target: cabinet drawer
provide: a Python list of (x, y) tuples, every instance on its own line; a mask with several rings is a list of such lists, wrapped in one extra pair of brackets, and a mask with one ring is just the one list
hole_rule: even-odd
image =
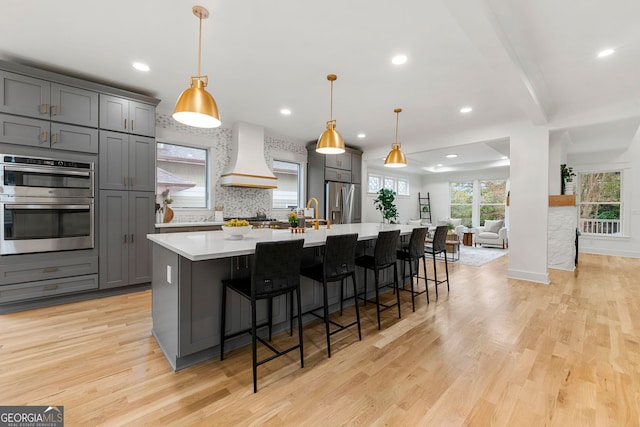
[(52, 136), (51, 147), (57, 149), (84, 152), (97, 154), (99, 145), (98, 138), (98, 130), (76, 126), (57, 123), (52, 123), (51, 128)]
[(35, 282), (24, 283), (0, 286), (0, 304), (33, 299), (50, 297), (57, 295), (90, 290), (98, 288), (98, 274), (91, 275), (54, 279)]
[(332, 181), (344, 182), (349, 183), (351, 182), (351, 172), (348, 171), (329, 168), (325, 168), (325, 180)]
[(0, 284), (7, 284), (39, 281), (49, 279), (84, 275), (98, 273), (98, 256), (82, 257), (74, 257), (73, 252), (69, 252), (69, 260), (54, 260), (25, 263), (20, 264), (0, 265)]
[(0, 142), (14, 144), (39, 147), (44, 147), (49, 148), (50, 144), (50, 121), (35, 119), (4, 114), (0, 114)]

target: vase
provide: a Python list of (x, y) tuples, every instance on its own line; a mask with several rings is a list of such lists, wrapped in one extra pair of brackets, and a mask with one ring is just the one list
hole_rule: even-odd
[(567, 181), (565, 184), (565, 195), (573, 195), (575, 187), (574, 186), (574, 182), (572, 181)]

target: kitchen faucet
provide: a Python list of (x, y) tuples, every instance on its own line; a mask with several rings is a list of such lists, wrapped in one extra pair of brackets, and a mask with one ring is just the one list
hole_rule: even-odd
[(314, 229), (317, 230), (319, 229), (318, 204), (318, 200), (315, 198), (310, 198), (307, 204), (307, 209), (309, 209), (312, 201), (315, 202), (315, 222)]

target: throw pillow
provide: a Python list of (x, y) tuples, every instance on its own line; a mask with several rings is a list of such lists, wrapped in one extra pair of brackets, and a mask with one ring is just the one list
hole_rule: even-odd
[(462, 219), (460, 218), (450, 218), (449, 221), (454, 227), (460, 226), (462, 222)]
[(484, 224), (484, 231), (489, 232), (495, 233), (497, 234), (503, 226), (505, 221), (501, 220), (486, 220)]

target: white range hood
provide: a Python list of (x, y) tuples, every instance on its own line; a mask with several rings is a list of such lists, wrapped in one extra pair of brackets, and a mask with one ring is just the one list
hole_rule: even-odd
[(238, 122), (233, 125), (232, 132), (232, 143), (230, 157), (230, 162), (221, 176), (220, 183), (223, 186), (229, 186), (259, 188), (269, 189), (277, 188), (277, 179), (266, 164), (264, 153), (264, 129), (258, 126), (248, 123)]

